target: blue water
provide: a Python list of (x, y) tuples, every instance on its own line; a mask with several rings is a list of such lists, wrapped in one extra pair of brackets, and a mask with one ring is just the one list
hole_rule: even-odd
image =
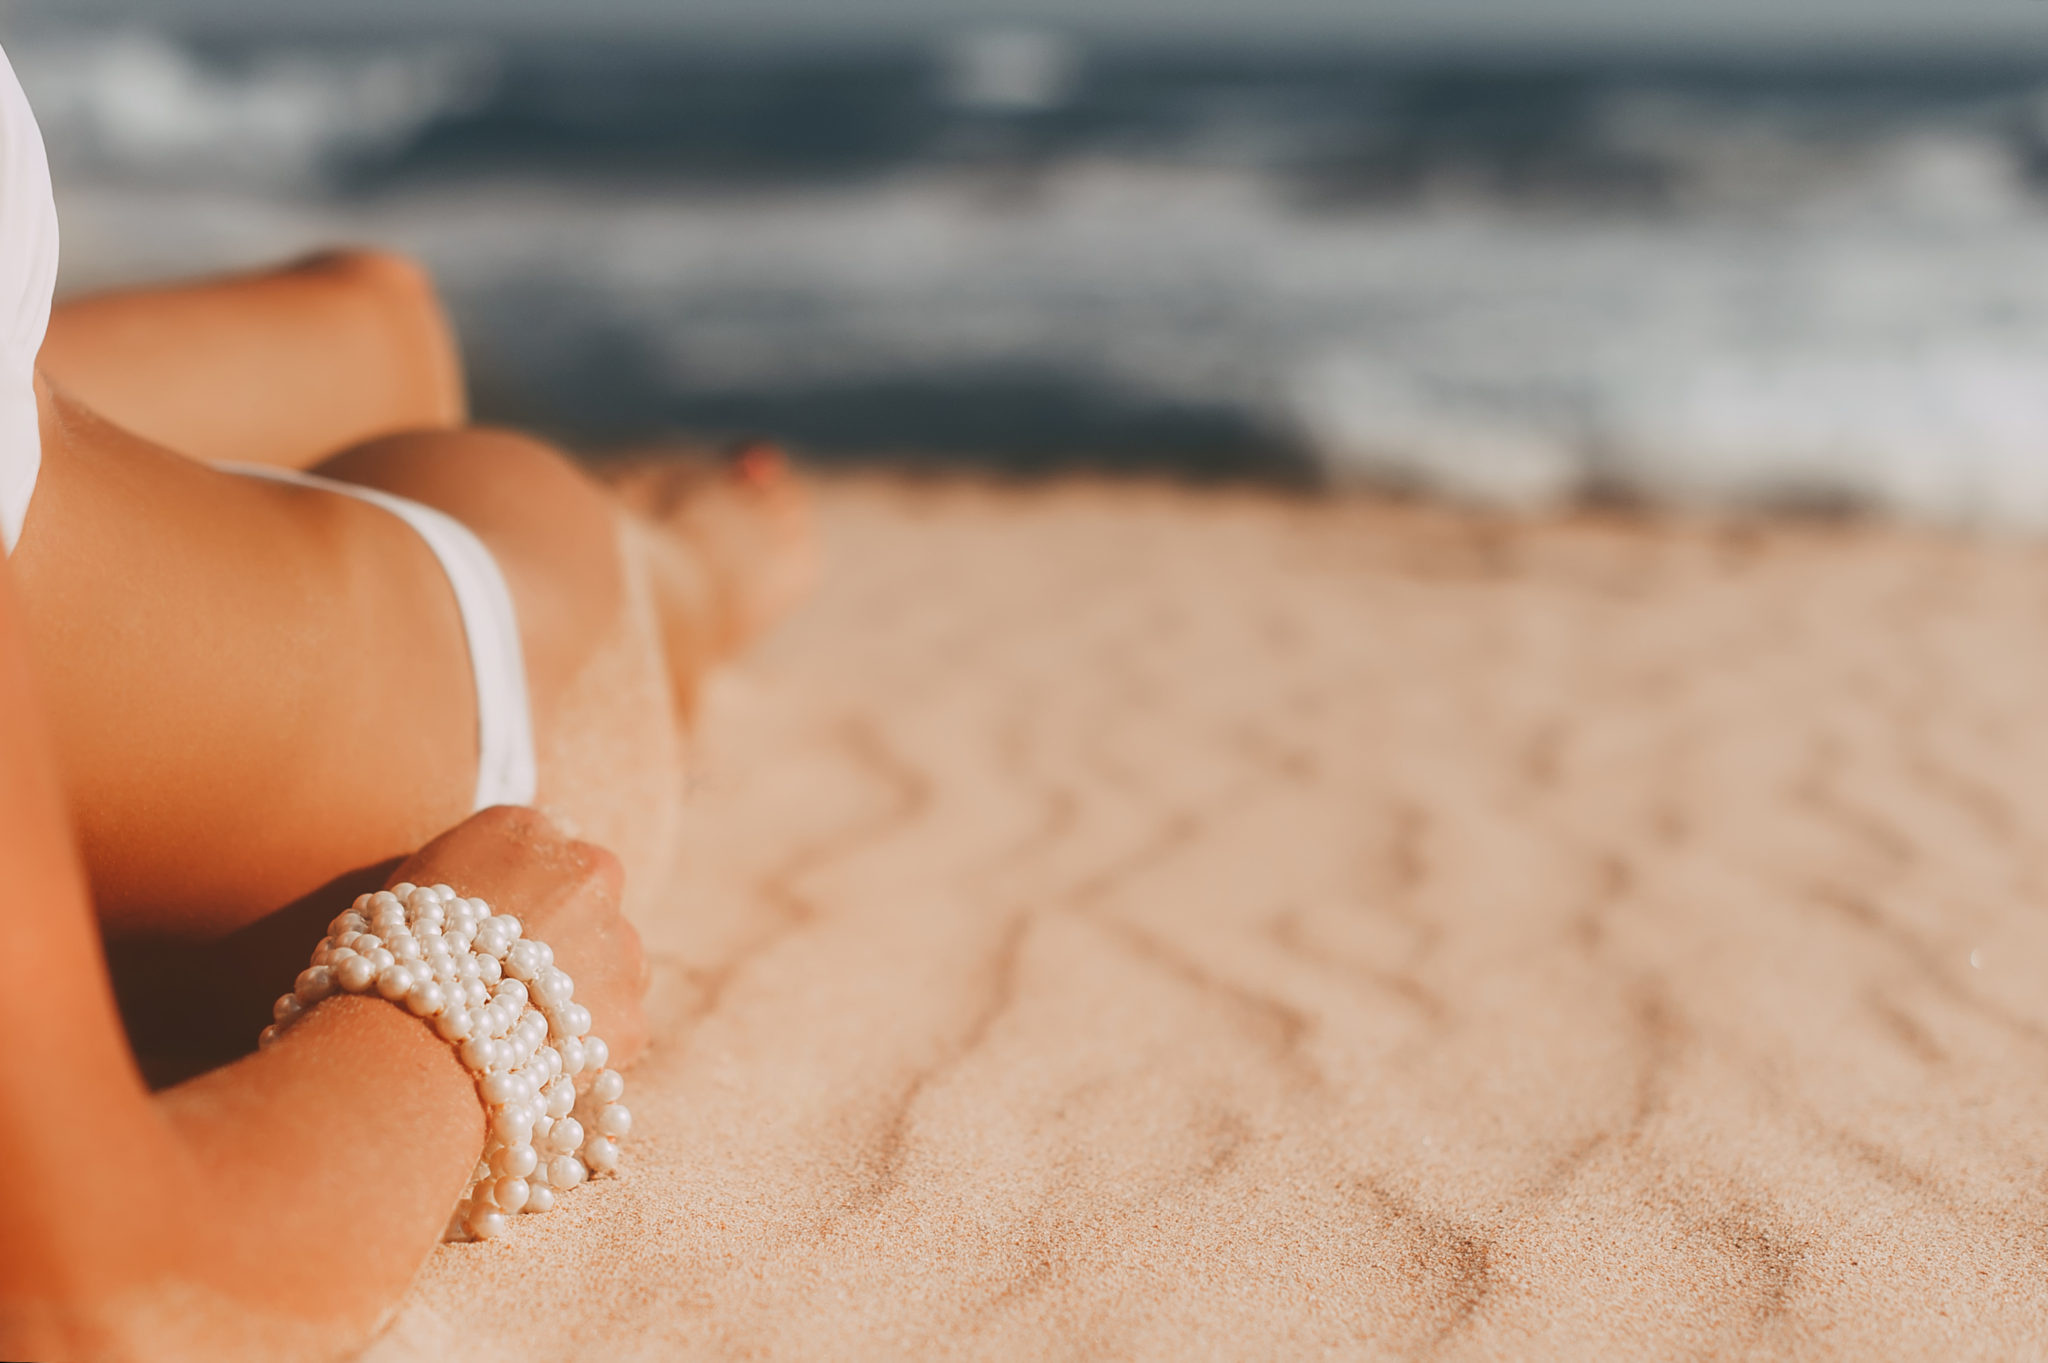
[(1591, 493), (1691, 504), (1825, 502), (1953, 521), (2048, 526), (2048, 69), (1992, 61), (1915, 65), (1429, 64), (1350, 50), (1096, 48), (1026, 31), (876, 48), (179, 39), (138, 31), (42, 30), (8, 37), (53, 149), (71, 287), (261, 260), (336, 238), (389, 240), (425, 257), (447, 290), (470, 352), (478, 407), (594, 448), (676, 433), (770, 433), (814, 454), (1039, 469), (1066, 464), (1401, 485), (1494, 504), (1545, 504)]

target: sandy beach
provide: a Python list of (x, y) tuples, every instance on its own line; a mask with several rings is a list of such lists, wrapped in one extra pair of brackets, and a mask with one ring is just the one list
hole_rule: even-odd
[(2028, 544), (1862, 525), (1575, 517), (1513, 522), (1386, 502), (1089, 485), (1023, 491), (846, 480), (820, 491), (830, 569), (813, 604), (708, 695), (689, 802), (684, 889), (641, 919), (655, 963), (653, 1052), (628, 1078), (637, 1121), (626, 1170), (495, 1242), (437, 1250), (369, 1359), (1440, 1358), (2010, 1358), (2048, 1353), (2048, 916), (2048, 552)]

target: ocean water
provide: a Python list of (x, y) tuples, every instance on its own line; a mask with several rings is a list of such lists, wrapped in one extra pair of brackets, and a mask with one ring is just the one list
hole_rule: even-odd
[(478, 407), (594, 449), (680, 433), (771, 433), (820, 457), (962, 462), (1025, 471), (1072, 465), (1391, 485), (1486, 503), (1533, 507), (1591, 495), (1678, 504), (1867, 507), (1929, 520), (2048, 527), (2048, 68), (2001, 62), (1870, 65), (1434, 62), (1355, 51), (1092, 47), (1037, 32), (977, 32), (940, 43), (862, 48), (181, 38), (143, 30), (43, 29), (7, 35), (53, 152), (69, 288), (255, 262), (338, 239), (386, 241), (423, 256), (447, 291), (470, 353)]

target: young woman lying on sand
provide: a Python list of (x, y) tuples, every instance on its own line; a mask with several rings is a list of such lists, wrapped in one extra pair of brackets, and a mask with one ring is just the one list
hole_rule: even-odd
[[(328, 1357), (361, 1344), (441, 1234), (486, 1139), (476, 1082), (430, 1026), (374, 994), (321, 1001), (270, 1046), (152, 1095), (136, 1065), (129, 1034), (190, 1057), (244, 1051), (338, 909), (378, 883), (443, 882), (517, 916), (553, 950), (619, 1065), (643, 1047), (641, 949), (620, 909), (621, 869), (656, 880), (675, 795), (679, 720), (704, 669), (760, 629), (803, 585), (807, 543), (800, 492), (772, 454), (691, 481), (649, 475), (626, 501), (535, 440), (465, 427), (459, 365), (441, 309), (418, 269), (384, 254), (332, 255), (272, 273), (85, 299), (48, 314), (56, 231), (40, 140), (11, 71), (0, 57), (0, 544), (0, 947), (13, 977), (0, 999), (0, 1150), (0, 1358)], [(335, 486), (221, 470), (231, 461), (318, 474), (408, 500), (374, 504)], [(103, 960), (101, 939), (133, 978), (126, 1036)], [(567, 836), (540, 814), (497, 804), (541, 804), (590, 842)], [(231, 1045), (207, 1033), (210, 1014), (233, 1025)]]

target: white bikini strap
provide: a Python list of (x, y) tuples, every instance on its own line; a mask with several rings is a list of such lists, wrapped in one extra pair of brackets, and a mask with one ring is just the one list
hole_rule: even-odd
[(536, 794), (537, 768), (530, 704), (515, 605), (496, 558), (471, 530), (445, 513), (393, 494), (316, 475), (265, 466), (221, 465), (224, 471), (329, 490), (377, 505), (411, 525), (437, 557), (455, 594), (467, 639), (477, 696), (478, 764), (474, 808), (531, 804)]

